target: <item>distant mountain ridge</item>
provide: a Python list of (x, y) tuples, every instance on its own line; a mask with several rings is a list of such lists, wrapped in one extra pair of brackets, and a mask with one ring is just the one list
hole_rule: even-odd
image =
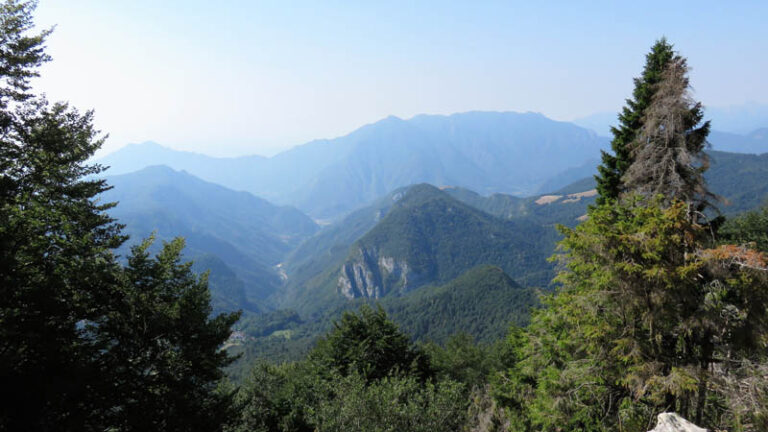
[[(498, 192), (520, 195), (531, 195), (560, 174), (581, 166), (607, 147), (607, 141), (590, 131), (566, 122), (557, 122), (537, 113), (489, 112), (467, 112), (448, 116), (420, 115), (408, 120), (391, 117), (360, 128), (345, 136), (329, 140), (317, 140), (268, 158), (254, 156), (235, 158), (213, 158), (193, 153), (173, 151), (151, 143), (128, 146), (97, 161), (111, 167), (107, 174), (113, 175), (137, 170), (149, 165), (163, 164), (235, 190), (247, 191), (279, 204), (291, 204), (318, 219), (338, 218), (399, 187), (423, 182), (440, 185), (449, 184), (468, 188), (484, 194)], [(578, 177), (570, 176), (554, 186), (559, 187)]]
[(126, 247), (139, 241), (154, 232), (161, 241), (178, 236), (186, 237), (187, 244), (186, 255), (190, 258), (203, 259), (222, 271), (212, 273), (212, 283), (220, 275), (231, 280), (235, 276), (241, 280), (246, 296), (253, 300), (264, 299), (282, 284), (279, 274), (274, 268), (290, 250), (320, 229), (310, 218), (294, 208), (276, 206), (246, 192), (238, 192), (204, 181), (185, 172), (179, 172), (164, 166), (153, 166), (133, 173), (109, 177), (107, 181), (113, 188), (100, 195), (100, 199), (106, 202), (118, 202), (117, 206), (110, 210), (110, 214), (126, 225), (125, 232), (131, 236), (131, 240)]
[(768, 152), (768, 128), (764, 127), (752, 131), (746, 134), (738, 134), (716, 131), (712, 131), (708, 139), (715, 151), (755, 154), (760, 154)]
[[(180, 234), (187, 238), (189, 256), (218, 270), (212, 274), (212, 285), (221, 285), (227, 280), (242, 286), (250, 300), (281, 307), (298, 302), (313, 301), (315, 294), (322, 292), (323, 302), (342, 299), (339, 282), (343, 269), (347, 276), (347, 297), (386, 295), (393, 286), (418, 287), (425, 281), (429, 283), (447, 281), (428, 272), (416, 271), (413, 260), (385, 250), (397, 241), (402, 241), (406, 223), (417, 226), (420, 219), (407, 216), (398, 224), (387, 220), (393, 209), (402, 210), (407, 201), (402, 201), (414, 187), (399, 188), (322, 230), (310, 219), (294, 208), (275, 206), (246, 192), (237, 192), (199, 179), (185, 172), (178, 172), (166, 167), (151, 167), (139, 172), (108, 178), (115, 188), (102, 196), (105, 201), (121, 201), (112, 214), (128, 225), (127, 231), (136, 241), (156, 230), (161, 240)], [(423, 184), (424, 196), (450, 198), (494, 217), (529, 224), (521, 229), (533, 232), (546, 228), (547, 236), (554, 233), (554, 224), (576, 225), (594, 199), (594, 180), (588, 177), (558, 191), (526, 198), (500, 193), (484, 195), (468, 189), (454, 186), (437, 188)], [(728, 214), (756, 207), (768, 196), (768, 154), (762, 156), (711, 151), (712, 165), (706, 176), (713, 191), (729, 199), (729, 204), (720, 206)], [(434, 248), (433, 241), (445, 236), (425, 237), (415, 232), (408, 235), (415, 251), (425, 245)], [(518, 281), (540, 285), (547, 277), (535, 281), (519, 269), (503, 268), (509, 275)], [(409, 280), (385, 281), (398, 275), (408, 274)], [(313, 291), (311, 287), (334, 286), (332, 291)], [(377, 234), (382, 241), (366, 242)], [(479, 260), (476, 264), (502, 264)], [(408, 244), (401, 250), (410, 254)], [(315, 293), (306, 298), (308, 288)], [(222, 280), (216, 280), (219, 275), (228, 275)]]

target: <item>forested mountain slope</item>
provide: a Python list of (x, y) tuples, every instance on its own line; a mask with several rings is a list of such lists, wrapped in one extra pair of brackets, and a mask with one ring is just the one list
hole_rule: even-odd
[[(122, 250), (154, 232), (159, 239), (165, 240), (182, 235), (187, 241), (186, 255), (191, 258), (210, 256), (216, 257), (214, 268), (229, 268), (242, 282), (249, 298), (264, 299), (282, 284), (279, 274), (274, 268), (290, 250), (319, 229), (313, 221), (294, 208), (275, 206), (246, 192), (237, 192), (201, 180), (184, 172), (178, 172), (164, 166), (154, 166), (134, 173), (111, 177), (107, 181), (114, 187), (100, 196), (105, 203), (115, 201), (119, 204), (109, 212), (126, 226), (125, 232), (133, 238)], [(214, 271), (212, 278), (215, 284), (219, 272)]]
[[(423, 184), (414, 186), (401, 193), (389, 210), (372, 229), (349, 246), (340, 262), (338, 254), (321, 273), (293, 282), (294, 291), (281, 304), (286, 307), (294, 307), (306, 313), (316, 313), (320, 310), (356, 298), (377, 298), (406, 295), (422, 286), (447, 282), (473, 267), (488, 264), (499, 266), (516, 280), (526, 285), (547, 286), (552, 275), (551, 265), (545, 261), (553, 249), (557, 234), (553, 227), (539, 224), (526, 220), (505, 220), (491, 215), (456, 200), (434, 186)], [(289, 286), (292, 277), (289, 272)]]
[[(437, 219), (427, 222), (402, 216), (387, 218), (389, 212), (405, 207), (399, 200), (408, 195), (409, 188), (401, 188), (382, 198), (374, 204), (354, 212), (345, 219), (326, 228), (303, 244), (286, 259), (285, 265), (288, 275), (287, 287), (282, 293), (291, 299), (290, 304), (310, 303), (314, 300), (324, 303), (338, 300), (329, 287), (334, 285), (333, 280), (342, 281), (351, 296), (364, 295), (360, 290), (362, 286), (374, 287), (372, 293), (394, 284), (403, 284), (402, 269), (389, 259), (396, 255), (388, 251), (394, 249), (412, 259), (432, 247), (432, 242), (441, 236), (417, 239), (422, 233), (419, 223), (437, 225)], [(525, 225), (517, 230), (529, 231), (532, 238), (543, 232), (542, 237), (551, 247), (540, 255), (545, 258), (554, 252), (551, 239), (557, 238), (555, 224), (571, 226), (577, 225), (595, 199), (594, 178), (586, 178), (548, 194), (525, 198), (499, 193), (486, 196), (461, 187), (442, 187), (442, 193), (490, 215)], [(768, 197), (768, 162), (762, 156), (711, 151), (712, 166), (706, 177), (710, 183), (713, 191), (725, 197), (728, 202), (721, 204), (722, 211), (727, 214), (754, 208)], [(506, 268), (512, 279), (528, 283), (532, 280), (523, 270)], [(542, 259), (529, 269), (551, 269), (551, 264)], [(410, 285), (419, 284), (417, 275), (415, 283), (413, 268), (409, 267)], [(420, 215), (441, 213), (446, 211), (435, 209)], [(533, 283), (540, 286), (546, 285), (547, 281), (542, 279)], [(387, 282), (387, 278), (395, 278), (398, 282)], [(346, 265), (346, 277), (340, 270)], [(382, 249), (386, 251), (383, 260), (380, 254)], [(315, 289), (321, 285), (327, 289)], [(368, 241), (377, 245), (372, 248)], [(410, 246), (401, 248), (402, 243)], [(360, 238), (359, 244), (352, 244)]]
[(522, 326), (528, 323), (531, 308), (538, 306), (538, 294), (537, 290), (520, 286), (499, 267), (491, 266), (480, 266), (469, 270), (444, 285), (424, 288), (407, 297), (386, 298), (380, 303), (393, 319), (405, 331), (415, 339), (425, 341), (444, 342), (451, 336), (458, 333), (467, 333), (478, 341), (491, 342), (501, 339), (508, 331), (510, 324)]
[(522, 326), (529, 322), (531, 308), (538, 306), (539, 290), (520, 286), (499, 267), (491, 266), (480, 266), (469, 269), (446, 284), (425, 286), (405, 296), (386, 297), (377, 299), (359, 298), (335, 305), (311, 320), (303, 320), (294, 312), (284, 310), (249, 316), (237, 325), (250, 338), (250, 342), (235, 350), (244, 354), (245, 362), (240, 361), (240, 366), (257, 358), (267, 358), (278, 361), (299, 359), (312, 347), (318, 336), (333, 328), (333, 322), (341, 317), (344, 312), (357, 310), (363, 304), (379, 305), (414, 341), (443, 343), (457, 333), (467, 334), (474, 340), (489, 343), (499, 340), (508, 331), (510, 324)]
[(733, 214), (754, 209), (768, 200), (768, 153), (763, 153), (759, 155), (710, 151), (711, 167), (704, 175), (711, 190), (725, 198), (727, 202), (720, 205), (720, 210), (727, 214)]

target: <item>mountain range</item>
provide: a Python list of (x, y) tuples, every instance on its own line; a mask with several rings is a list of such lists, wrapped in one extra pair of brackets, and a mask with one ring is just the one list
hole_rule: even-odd
[[(437, 340), (448, 336), (442, 329), (467, 330), (475, 337), (487, 340), (503, 333), (502, 323), (525, 323), (528, 308), (536, 304), (539, 290), (547, 290), (555, 269), (548, 259), (559, 236), (555, 225), (577, 225), (596, 196), (592, 174), (606, 141), (584, 129), (535, 114), (495, 113), (467, 113), (453, 116), (419, 116), (407, 121), (391, 117), (336, 140), (318, 140), (274, 157), (216, 158), (170, 150), (153, 144), (130, 146), (100, 162), (112, 165), (106, 181), (114, 187), (101, 196), (102, 201), (120, 203), (109, 212), (121, 222), (132, 239), (117, 252), (124, 256), (130, 246), (153, 233), (160, 241), (181, 235), (187, 240), (186, 258), (194, 260), (195, 272), (211, 271), (209, 280), (215, 311), (244, 310), (243, 330), (258, 342), (260, 353), (270, 356), (309, 346), (311, 339), (343, 311), (365, 302), (378, 302), (416, 337)], [(721, 207), (726, 215), (758, 207), (768, 196), (768, 155), (710, 151), (712, 166), (705, 176), (712, 190), (726, 198)], [(256, 189), (284, 195), (276, 205), (253, 193)], [(511, 302), (502, 307), (483, 297), (488, 295)], [(755, 133), (748, 138), (759, 149), (762, 135)]]
[[(592, 132), (569, 123), (555, 121), (536, 113), (492, 112), (469, 112), (448, 116), (420, 115), (408, 120), (392, 117), (364, 126), (345, 136), (329, 140), (318, 140), (299, 146), (270, 158), (255, 156), (232, 158), (214, 158), (192, 153), (174, 151), (151, 143), (128, 146), (97, 161), (109, 167), (108, 175), (132, 172), (150, 165), (163, 164), (235, 190), (247, 191), (276, 203), (293, 205), (316, 219), (336, 219), (399, 187), (420, 183), (461, 186), (483, 193), (501, 192), (517, 195), (530, 195), (561, 174), (595, 159), (600, 150), (607, 147), (608, 141)], [(576, 178), (566, 176), (560, 188)]]
[[(608, 148), (608, 140), (592, 131), (570, 123), (554, 121), (536, 113), (492, 112), (467, 112), (448, 116), (420, 115), (408, 120), (390, 117), (358, 129), (343, 137), (311, 141), (269, 158), (258, 156), (219, 158), (173, 150), (151, 143), (129, 145), (97, 161), (109, 168), (107, 175), (127, 174), (152, 165), (165, 165), (234, 190), (245, 191), (281, 205), (292, 205), (319, 221), (334, 221), (397, 188), (418, 183), (463, 187), (482, 194), (501, 193), (522, 196), (546, 193), (593, 174), (599, 159), (599, 150)], [(768, 130), (761, 128), (745, 134), (713, 131), (709, 137), (714, 150), (757, 154), (768, 151)], [(581, 119), (580, 124), (600, 128), (598, 120)]]
[[(391, 292), (407, 292), (420, 286), (444, 282), (478, 264), (496, 264), (522, 284), (544, 286), (553, 273), (546, 261), (556, 237), (554, 224), (575, 225), (594, 199), (594, 180), (586, 178), (553, 193), (525, 198), (499, 193), (485, 196), (465, 188), (421, 186), (400, 188), (322, 229), (296, 208), (273, 205), (246, 192), (237, 192), (160, 165), (133, 173), (110, 177), (107, 181), (115, 187), (103, 195), (102, 200), (120, 202), (111, 214), (127, 225), (126, 232), (133, 238), (123, 250), (154, 232), (161, 241), (180, 234), (187, 239), (187, 256), (195, 260), (197, 268), (211, 268), (211, 284), (215, 294), (226, 290), (228, 294), (217, 297), (224, 308), (235, 309), (239, 307), (257, 311), (275, 307), (291, 307), (315, 314), (328, 305), (342, 303), (345, 286), (347, 297), (382, 297)], [(726, 214), (757, 207), (768, 194), (768, 155), (748, 155), (711, 151), (712, 165), (706, 176), (713, 190), (730, 200), (722, 209)], [(493, 241), (472, 243), (484, 233), (494, 235)], [(476, 258), (456, 265), (461, 256)], [(524, 256), (510, 258), (522, 250)]]
[(310, 243), (314, 252), (290, 255), (286, 263), (287, 283), (277, 304), (283, 307), (294, 308), (306, 314), (314, 315), (352, 299), (361, 298), (377, 299), (404, 296), (423, 286), (445, 283), (477, 265), (496, 265), (525, 285), (546, 286), (553, 275), (546, 259), (552, 252), (558, 234), (553, 227), (526, 219), (512, 220), (500, 218), (466, 204), (431, 185), (420, 184), (392, 193), (369, 208), (359, 210), (334, 226), (327, 228), (305, 244)]
[(281, 286), (282, 280), (275, 268), (291, 250), (320, 229), (308, 216), (294, 208), (274, 205), (246, 192), (238, 192), (197, 178), (185, 172), (179, 172), (164, 166), (152, 166), (133, 173), (108, 177), (107, 181), (113, 188), (100, 195), (103, 201), (120, 203), (109, 212), (126, 226), (124, 232), (132, 238), (117, 252), (125, 254), (127, 249), (153, 233), (160, 242), (180, 235), (186, 239), (186, 257), (206, 264), (212, 269), (211, 282), (218, 287), (226, 284), (218, 278), (224, 278), (229, 285), (242, 285), (243, 297), (256, 301), (263, 300)]

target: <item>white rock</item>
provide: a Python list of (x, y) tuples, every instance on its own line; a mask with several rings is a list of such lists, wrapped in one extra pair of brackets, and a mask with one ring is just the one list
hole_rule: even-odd
[(648, 432), (708, 432), (707, 429), (701, 428), (683, 418), (675, 413), (663, 413), (658, 415), (657, 420), (657, 424), (655, 428)]

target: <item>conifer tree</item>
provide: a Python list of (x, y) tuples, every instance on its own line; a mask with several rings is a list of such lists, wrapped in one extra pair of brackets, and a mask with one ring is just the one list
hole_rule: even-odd
[(196, 279), (188, 266), (179, 264), (181, 242), (171, 244), (153, 261), (139, 247), (126, 269), (119, 265), (112, 251), (125, 241), (120, 225), (106, 213), (114, 204), (99, 202), (99, 194), (109, 188), (104, 180), (95, 178), (103, 167), (86, 164), (104, 140), (93, 126), (93, 112), (81, 113), (63, 103), (52, 104), (30, 92), (30, 78), (37, 76), (37, 67), (49, 59), (42, 48), (49, 30), (32, 36), (34, 1), (7, 0), (0, 5), (0, 382), (0, 430), (52, 431), (155, 430), (161, 431), (220, 430), (228, 407), (228, 397), (216, 393), (214, 388), (229, 357), (218, 348), (225, 341), (237, 314), (210, 318), (210, 300), (205, 279)]
[(710, 195), (701, 175), (707, 166), (703, 151), (709, 123), (701, 124), (701, 106), (690, 99), (685, 59), (673, 54), (654, 86), (633, 139), (626, 148), (633, 160), (621, 178), (622, 188), (615, 197), (604, 196), (603, 204), (590, 209), (588, 220), (573, 229), (560, 227), (565, 237), (559, 244), (566, 269), (558, 275), (559, 291), (546, 300), (547, 308), (536, 313), (522, 347), (522, 359), (507, 375), (509, 382), (501, 391), (519, 418), (527, 418), (527, 430), (645, 430), (659, 412), (674, 411), (700, 425), (717, 429), (740, 427), (768, 417), (768, 406), (736, 397), (734, 377), (754, 377), (754, 369), (743, 365), (765, 360), (768, 337), (768, 255), (741, 245), (717, 245), (711, 229), (696, 212), (707, 206)]
[(191, 270), (191, 263), (181, 263), (184, 241), (179, 238), (166, 244), (154, 258), (147, 252), (153, 242), (151, 238), (132, 248), (127, 265), (121, 273), (121, 288), (114, 308), (116, 312), (98, 328), (98, 336), (108, 348), (100, 359), (104, 366), (104, 393), (109, 399), (109, 408), (104, 415), (107, 425), (127, 431), (217, 431), (232, 417), (231, 395), (216, 390), (223, 373), (222, 369), (234, 360), (227, 352), (219, 349), (230, 335), (231, 327), (239, 318), (239, 313), (222, 314), (211, 318), (212, 311), (206, 273), (198, 277)]
[(355, 371), (369, 381), (380, 379), (393, 374), (403, 374), (426, 378), (432, 373), (429, 367), (427, 358), (420, 348), (412, 346), (408, 336), (400, 331), (395, 323), (388, 319), (386, 312), (379, 306), (376, 310), (364, 304), (357, 313), (345, 312), (339, 321), (335, 322), (333, 330), (320, 340), (308, 357), (321, 368), (336, 370), (344, 376)]
[(81, 114), (63, 104), (51, 105), (31, 93), (29, 80), (37, 75), (37, 67), (48, 59), (42, 48), (48, 30), (32, 36), (34, 2), (5, 1), (0, 7), (0, 379), (3, 383), (0, 396), (5, 401), (0, 409), (0, 429), (18, 430), (75, 429), (98, 417), (98, 399), (91, 390), (99, 374), (94, 357), (102, 348), (84, 335), (105, 316), (101, 305), (107, 304), (116, 287), (116, 264), (109, 250), (123, 242), (118, 225), (103, 212), (110, 206), (96, 203), (94, 197), (107, 188), (103, 181), (84, 179), (100, 170), (83, 164), (102, 143), (92, 124), (92, 113)]
[(634, 87), (632, 98), (626, 100), (626, 105), (618, 116), (619, 126), (610, 128), (614, 138), (611, 143), (613, 154), (602, 152), (602, 164), (598, 166), (597, 185), (598, 196), (597, 203), (604, 204), (609, 201), (617, 199), (624, 190), (622, 178), (633, 161), (631, 147), (643, 125), (643, 117), (655, 91), (655, 86), (661, 80), (661, 76), (667, 65), (675, 56), (672, 45), (668, 43), (665, 38), (661, 38), (652, 46), (651, 50), (646, 56), (646, 63), (640, 77), (634, 79)]
[(662, 80), (653, 86), (653, 96), (642, 117), (642, 127), (629, 147), (633, 162), (626, 171), (622, 179), (626, 195), (639, 194), (647, 197), (662, 196), (667, 205), (674, 200), (679, 200), (692, 205), (695, 210), (702, 210), (712, 204), (708, 201), (715, 196), (707, 190), (703, 174), (709, 167), (708, 157), (704, 151), (710, 124), (708, 120), (702, 123), (703, 111), (701, 103), (694, 101), (689, 92), (688, 66), (684, 58), (675, 56), (667, 65), (661, 76)]

